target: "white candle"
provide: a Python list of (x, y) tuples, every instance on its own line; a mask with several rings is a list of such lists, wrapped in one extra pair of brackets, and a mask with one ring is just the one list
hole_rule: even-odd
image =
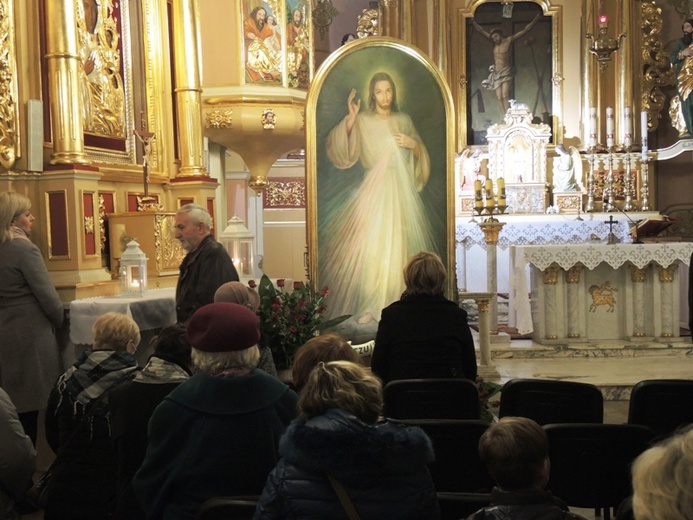
[(589, 107), (589, 146), (594, 148), (597, 144), (597, 129), (598, 125), (597, 118), (597, 111), (596, 107)]
[(614, 113), (612, 107), (606, 107), (606, 144), (608, 148), (614, 147)]
[(648, 149), (648, 139), (647, 112), (642, 110), (641, 115), (641, 128), (642, 150), (644, 155)]
[(624, 146), (628, 147), (632, 146), (632, 119), (631, 108), (627, 105), (624, 109), (623, 126), (624, 124)]

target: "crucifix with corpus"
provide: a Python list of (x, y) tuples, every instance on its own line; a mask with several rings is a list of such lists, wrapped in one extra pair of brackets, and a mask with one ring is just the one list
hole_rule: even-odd
[(133, 133), (143, 147), (143, 161), (144, 183), (144, 196), (149, 197), (148, 187), (149, 179), (149, 164), (151, 156), (151, 150), (152, 142), (156, 139), (156, 135), (148, 130), (144, 117), (142, 115), (141, 120), (141, 130), (134, 129)]

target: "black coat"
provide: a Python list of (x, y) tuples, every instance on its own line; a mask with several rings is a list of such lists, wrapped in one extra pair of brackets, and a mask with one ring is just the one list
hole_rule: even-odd
[(212, 235), (207, 235), (195, 250), (187, 254), (180, 266), (180, 274), (176, 290), (176, 303), (177, 321), (181, 323), (187, 322), (196, 309), (202, 306), (213, 302), (216, 290), (223, 284), (230, 281), (239, 281), (239, 276), (228, 253), (221, 244), (216, 241)]
[(371, 366), (373, 371), (385, 384), (391, 380), (415, 378), (465, 378), (475, 381), (477, 373), (476, 357), (473, 339), (467, 321), (467, 313), (456, 304), (440, 296), (419, 295), (413, 296), (404, 295), (401, 300), (393, 303), (383, 310), (377, 333)]
[(269, 476), (255, 514), (255, 520), (282, 519), (346, 519), (346, 515), (327, 477), (328, 473), (344, 486), (361, 519), (437, 519), (440, 515), (435, 491), (427, 465), (434, 458), (431, 442), (423, 431), (416, 427), (408, 428), (401, 424), (390, 422), (367, 425), (345, 411), (330, 408), (325, 414), (307, 421), (296, 420), (287, 430), (280, 443), (280, 454), (282, 458)]
[(584, 517), (569, 512), (568, 506), (564, 502), (545, 491), (533, 492), (512, 492), (494, 488), (492, 492), (491, 506), (480, 510), (469, 516), (466, 520), (585, 520)]

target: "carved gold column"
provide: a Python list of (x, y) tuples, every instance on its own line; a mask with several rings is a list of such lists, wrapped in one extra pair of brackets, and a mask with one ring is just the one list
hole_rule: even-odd
[(661, 322), (662, 324), (661, 337), (666, 338), (674, 337), (673, 326), (673, 318), (672, 299), (673, 283), (675, 274), (679, 267), (677, 262), (666, 267), (658, 266), (658, 270), (659, 280), (661, 284)]
[(382, 16), (381, 25), (382, 30), (381, 35), (402, 39), (401, 25), (400, 0), (380, 0), (379, 5)]
[(556, 314), (557, 310), (556, 301), (556, 288), (560, 267), (553, 263), (542, 272), (542, 277), (544, 286), (553, 286), (549, 288), (544, 287), (545, 301), (545, 315), (546, 331), (545, 338), (550, 340), (557, 339), (557, 335)]
[(53, 147), (53, 152), (50, 160), (51, 164), (87, 164), (89, 161), (84, 151), (83, 128), (80, 94), (80, 70), (83, 66), (79, 56), (77, 41), (75, 2), (63, 0), (45, 0), (45, 15), (49, 22), (46, 26), (46, 56), (48, 68), (47, 78), (50, 102), (51, 128)]
[(209, 177), (204, 165), (204, 151), (202, 127), (201, 92), (199, 54), (199, 36), (197, 32), (198, 24), (195, 0), (173, 0), (172, 5), (173, 33), (174, 46), (175, 94), (177, 113), (179, 152), (181, 164), (176, 177), (204, 176)]
[(499, 234), (505, 224), (500, 222), (492, 216), (479, 224), (484, 234), (486, 244), (487, 258), (487, 292), (492, 293), (489, 315), (489, 329), (492, 334), (498, 334), (498, 310), (497, 287), (497, 246), (499, 238)]
[(641, 338), (645, 336), (644, 300), (644, 284), (646, 280), (647, 271), (649, 267), (649, 264), (643, 268), (639, 268), (633, 264), (629, 264), (629, 268), (631, 277), (631, 281), (633, 284), (633, 338)]
[(567, 288), (567, 337), (575, 339), (580, 337), (579, 304), (578, 306), (579, 296), (579, 285), (583, 268), (582, 264), (576, 264), (568, 269), (565, 273), (565, 277)]

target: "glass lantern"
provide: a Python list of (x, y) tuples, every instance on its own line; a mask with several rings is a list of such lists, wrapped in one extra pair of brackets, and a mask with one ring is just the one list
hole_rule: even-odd
[(135, 240), (131, 240), (127, 245), (120, 259), (120, 271), (121, 295), (126, 296), (142, 296), (147, 287), (147, 259), (145, 253), (140, 249), (139, 245)]
[(255, 238), (251, 232), (245, 227), (242, 219), (235, 215), (228, 221), (227, 226), (219, 236), (219, 240), (224, 246), (228, 252), (238, 273), (241, 278), (254, 276), (254, 246)]

